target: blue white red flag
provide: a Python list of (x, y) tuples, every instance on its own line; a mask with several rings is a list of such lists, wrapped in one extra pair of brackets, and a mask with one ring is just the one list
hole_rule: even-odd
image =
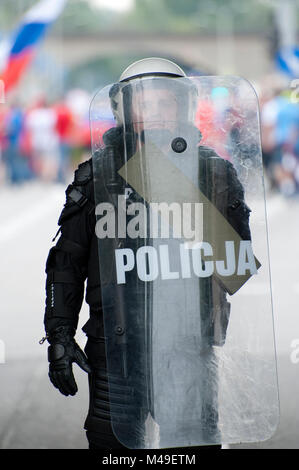
[(14, 87), (31, 61), (35, 52), (37, 44), (41, 41), (50, 25), (55, 21), (62, 11), (65, 5), (67, 0), (40, 0), (37, 4), (30, 8), (23, 18), (19, 27), (9, 42), (4, 44), (5, 49), (4, 53), (6, 57), (2, 57), (2, 70), (0, 77), (4, 84), (5, 94)]
[(295, 79), (299, 78), (299, 46), (293, 47), (285, 47), (279, 51), (276, 57), (276, 62), (279, 69), (286, 75), (291, 79)]

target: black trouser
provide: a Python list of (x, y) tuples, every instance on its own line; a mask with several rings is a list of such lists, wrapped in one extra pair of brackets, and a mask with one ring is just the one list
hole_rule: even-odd
[(126, 448), (116, 439), (112, 429), (110, 415), (109, 398), (108, 383), (106, 371), (105, 352), (103, 340), (99, 340), (88, 338), (85, 350), (87, 356), (92, 367), (92, 372), (89, 376), (89, 411), (84, 425), (90, 449), (122, 449)]
[[(89, 449), (93, 450), (116, 449), (127, 449), (118, 440), (113, 433), (110, 416), (109, 397), (108, 382), (106, 370), (106, 365), (104, 344), (104, 340), (97, 340), (89, 337), (84, 351), (87, 356), (92, 367), (92, 372), (89, 376), (89, 411), (84, 426), (89, 444)], [(210, 446), (201, 446), (202, 449), (208, 449), (210, 448), (215, 450), (222, 447), (218, 445)], [(211, 417), (207, 421), (212, 422)]]

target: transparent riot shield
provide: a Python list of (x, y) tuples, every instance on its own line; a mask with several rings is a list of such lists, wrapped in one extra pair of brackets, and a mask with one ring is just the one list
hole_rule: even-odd
[(164, 448), (260, 441), (268, 439), (276, 430), (279, 414), (275, 352), (261, 150), (257, 98), (249, 82), (237, 77), (197, 77), (193, 78), (143, 77), (104, 88), (93, 99), (90, 110), (96, 210), (96, 233), (98, 242), (111, 417), (114, 434), (121, 443), (130, 448)]

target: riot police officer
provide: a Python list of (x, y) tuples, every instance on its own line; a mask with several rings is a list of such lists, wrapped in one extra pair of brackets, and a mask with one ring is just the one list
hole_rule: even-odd
[[(44, 322), (48, 342), (49, 376), (52, 383), (64, 395), (76, 395), (77, 389), (72, 370), (72, 363), (76, 363), (89, 374), (90, 403), (85, 425), (90, 449), (120, 448), (124, 447), (115, 436), (111, 427), (103, 312), (101, 300), (101, 281), (99, 271), (98, 243), (95, 231), (95, 198), (93, 168), (91, 159), (79, 165), (75, 173), (73, 182), (66, 188), (66, 202), (58, 221), (60, 237), (55, 246), (50, 249), (46, 265), (46, 308)], [(103, 136), (106, 146), (110, 148), (117, 148), (118, 155), (123, 152), (124, 114), (130, 114), (126, 119), (136, 124), (125, 131), (131, 134), (131, 150), (126, 149), (127, 159), (134, 154), (134, 135), (142, 136), (144, 125), (138, 117), (138, 111), (141, 106), (144, 119), (147, 105), (151, 115), (156, 112), (162, 122), (160, 103), (169, 98), (169, 94), (176, 95), (174, 108), (167, 106), (168, 115), (174, 117), (168, 120), (174, 123), (179, 112), (187, 122), (193, 96), (196, 91), (187, 81), (182, 85), (173, 81), (173, 90), (164, 90), (159, 86), (147, 94), (148, 105), (138, 103), (138, 93), (131, 97), (129, 86), (131, 81), (139, 77), (148, 76), (174, 78), (185, 77), (185, 73), (174, 63), (163, 59), (151, 58), (139, 61), (129, 66), (122, 75), (118, 84), (111, 87), (110, 94), (111, 105), (117, 125)], [(201, 190), (206, 197), (215, 204), (243, 239), (250, 240), (249, 219), (249, 210), (245, 203), (243, 188), (232, 165), (218, 157), (213, 150), (199, 145), (200, 134), (196, 128), (189, 126), (192, 134), (198, 141), (198, 152), (202, 168), (206, 175)], [(229, 314), (229, 305), (226, 299), (226, 292), (213, 280), (204, 280), (206, 296), (201, 299), (201, 309), (212, 314), (201, 316), (202, 326), (208, 346), (220, 345), (224, 343)], [(85, 281), (87, 281), (85, 298), (90, 308), (90, 318), (83, 328), (88, 338), (84, 355), (74, 339), (83, 298)], [(202, 418), (211, 423), (217, 433), (217, 407), (208, 403)], [(177, 152), (184, 151), (184, 139), (172, 140), (173, 149)], [(221, 199), (211, 187), (219, 183), (223, 189)], [(126, 104), (120, 102), (120, 89), (126, 85), (128, 93), (122, 93)], [(164, 130), (175, 137), (176, 125)], [(212, 308), (212, 295), (214, 304), (216, 294), (218, 310)]]

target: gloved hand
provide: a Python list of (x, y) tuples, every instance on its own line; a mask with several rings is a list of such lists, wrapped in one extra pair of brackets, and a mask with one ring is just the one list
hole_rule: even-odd
[(48, 334), (48, 340), (50, 344), (48, 348), (49, 372), (49, 377), (53, 385), (65, 396), (77, 394), (78, 389), (74, 377), (72, 369), (72, 363), (75, 362), (85, 371), (88, 373), (92, 372), (85, 355), (74, 339), (74, 329), (67, 326), (60, 326)]

